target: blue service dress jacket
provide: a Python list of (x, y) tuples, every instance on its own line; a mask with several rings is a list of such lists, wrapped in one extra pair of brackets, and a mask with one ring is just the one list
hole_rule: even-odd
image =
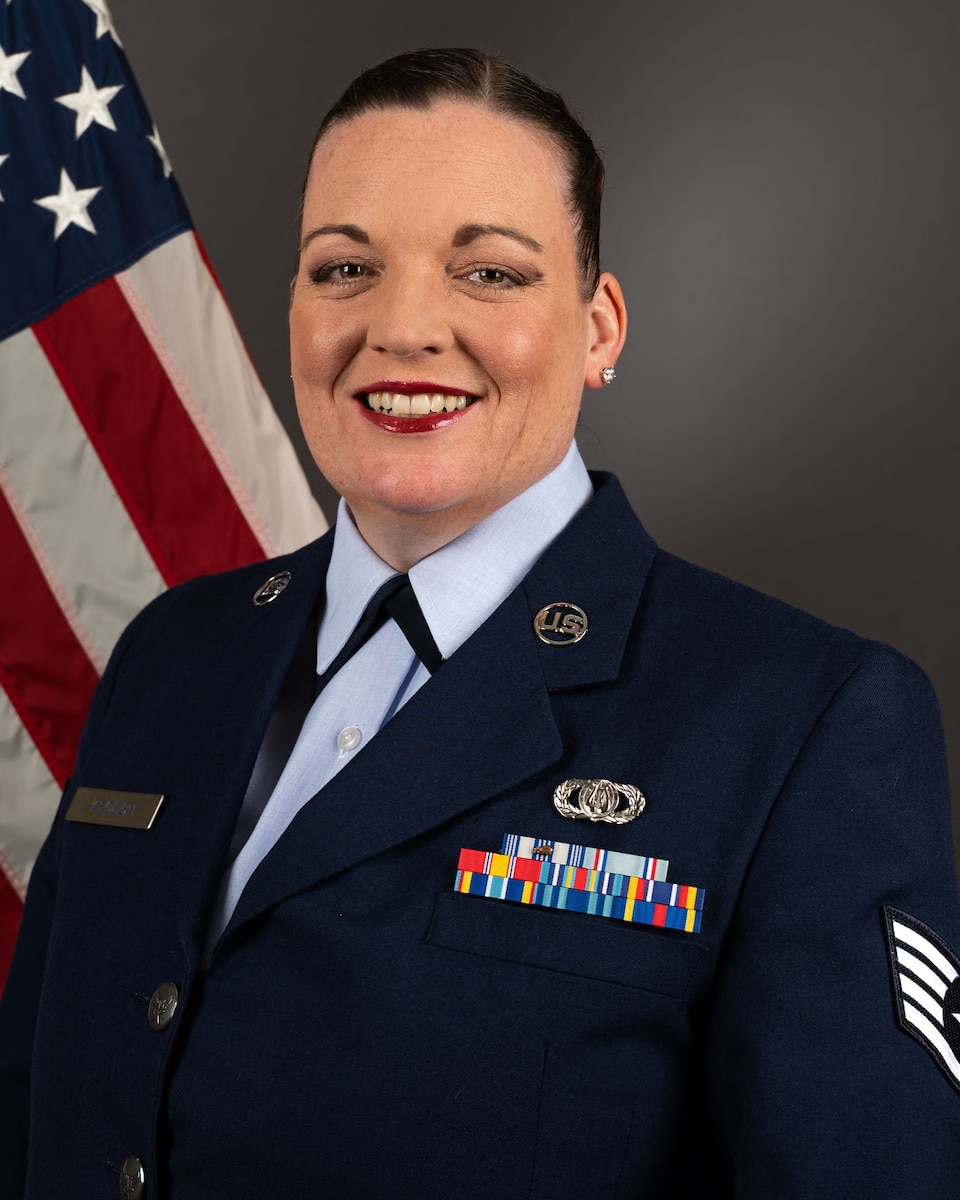
[[(599, 477), (596, 495), (499, 609), (296, 819), (255, 873), (205, 969), (201, 950), (239, 807), (288, 664), (322, 594), (331, 536), (287, 557), (174, 588), (140, 614), (118, 645), (93, 704), (71, 786), (34, 872), (0, 1023), (0, 1193), (5, 1197), (115, 1197), (131, 1155), (144, 1180), (126, 1178), (124, 1194), (167, 1200), (350, 1198), (681, 1200), (842, 1200), (956, 1196), (960, 1175), (960, 1099), (940, 1043), (904, 1026), (904, 989), (924, 994), (928, 1020), (950, 1041), (957, 987), (943, 982), (960, 938), (942, 745), (935, 700), (922, 673), (903, 657), (657, 550), (611, 477)], [(460, 850), (499, 851), (506, 834), (669, 860), (667, 881), (703, 890), (698, 932), (456, 891)], [(64, 821), (63, 814), (78, 785), (166, 796), (151, 830)], [(625, 824), (570, 819), (553, 805), (555, 788), (572, 780), (604, 779), (641, 789), (646, 809)], [(590, 627), (577, 644), (548, 646), (533, 633), (534, 614), (555, 601), (579, 605)], [(892, 958), (894, 923), (908, 943), (927, 930), (941, 950)], [(252, 604), (258, 584), (283, 569), (292, 581), (272, 604)], [(150, 999), (162, 983), (177, 988), (171, 1020), (150, 1020)]]

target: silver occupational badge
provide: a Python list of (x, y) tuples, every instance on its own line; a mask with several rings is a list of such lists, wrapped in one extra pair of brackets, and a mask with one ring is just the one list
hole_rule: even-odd
[(549, 645), (571, 645), (583, 639), (588, 629), (588, 619), (583, 609), (574, 604), (566, 602), (554, 602), (542, 608), (534, 617), (534, 629), (539, 639)]
[(253, 602), (256, 606), (263, 606), (272, 602), (283, 592), (291, 581), (293, 575), (288, 571), (282, 571), (266, 580), (254, 593)]
[(598, 822), (621, 824), (630, 822), (642, 813), (646, 803), (644, 795), (633, 785), (615, 783), (605, 779), (588, 780), (570, 779), (559, 784), (555, 790), (553, 798), (554, 805), (561, 816)]

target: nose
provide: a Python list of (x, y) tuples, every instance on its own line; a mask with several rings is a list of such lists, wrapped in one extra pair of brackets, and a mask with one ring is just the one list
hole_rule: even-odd
[(422, 354), (438, 354), (449, 348), (454, 339), (447, 309), (447, 292), (443, 284), (421, 272), (407, 272), (384, 278), (376, 289), (375, 302), (367, 332), (367, 346), (377, 352), (407, 358)]

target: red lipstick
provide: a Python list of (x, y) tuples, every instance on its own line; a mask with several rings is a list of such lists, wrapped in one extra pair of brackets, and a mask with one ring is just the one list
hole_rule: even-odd
[(464, 395), (470, 398), (475, 398), (475, 394), (468, 389), (430, 382), (416, 381), (411, 382), (391, 381), (378, 381), (368, 385), (353, 394), (358, 398), (363, 397), (370, 393), (390, 392), (408, 395), (423, 394)]
[[(424, 381), (381, 380), (368, 385), (354, 394), (366, 419), (385, 432), (403, 434), (432, 432), (446, 427), (464, 418), (469, 408), (478, 397), (470, 391), (459, 387)], [(409, 396), (422, 395), (467, 397), (467, 406), (451, 411), (444, 410), (418, 415), (403, 415), (386, 410), (370, 407), (368, 397), (372, 394), (391, 394)]]
[(470, 410), (466, 408), (458, 411), (407, 417), (393, 416), (389, 413), (372, 410), (364, 406), (361, 410), (364, 417), (379, 428), (387, 432), (403, 434), (422, 433), (429, 432), (450, 426), (466, 417)]

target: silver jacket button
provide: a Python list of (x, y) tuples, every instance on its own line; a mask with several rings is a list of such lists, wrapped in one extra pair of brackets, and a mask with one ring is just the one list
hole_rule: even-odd
[(165, 982), (160, 985), (153, 994), (149, 1002), (148, 1019), (151, 1028), (157, 1031), (163, 1031), (168, 1027), (172, 1020), (178, 1004), (179, 994), (176, 985), (170, 982)]
[(123, 1200), (141, 1200), (145, 1192), (145, 1175), (141, 1160), (135, 1154), (126, 1158), (121, 1168), (120, 1181), (120, 1193)]

